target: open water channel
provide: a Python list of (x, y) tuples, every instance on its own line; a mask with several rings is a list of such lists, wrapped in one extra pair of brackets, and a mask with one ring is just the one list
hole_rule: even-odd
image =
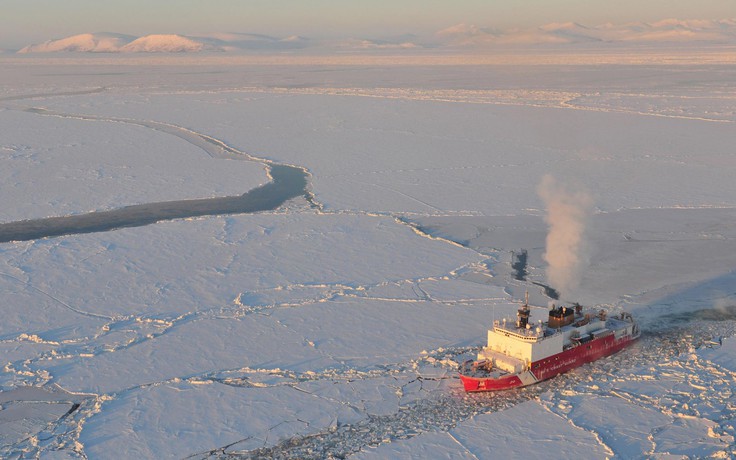
[[(307, 189), (309, 172), (303, 167), (276, 163), (249, 155), (234, 148), (215, 138), (181, 127), (160, 122), (57, 113), (38, 108), (26, 108), (22, 111), (48, 116), (96, 121), (124, 123), (142, 126), (176, 136), (202, 149), (213, 158), (234, 158), (262, 163), (268, 170), (271, 182), (250, 190), (242, 195), (236, 196), (157, 202), (127, 206), (113, 210), (92, 212), (84, 214), (18, 221), (0, 224), (0, 243), (15, 241), (25, 241), (57, 236), (108, 231), (120, 228), (144, 226), (161, 221), (213, 215), (252, 213), (276, 209), (290, 199), (303, 196), (314, 206), (315, 201)], [(20, 96), (12, 99), (23, 99), (29, 96)]]

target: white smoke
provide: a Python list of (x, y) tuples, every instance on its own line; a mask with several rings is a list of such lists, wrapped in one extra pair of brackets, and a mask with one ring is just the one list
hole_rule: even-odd
[(548, 284), (559, 292), (562, 298), (570, 299), (579, 285), (582, 272), (589, 262), (588, 255), (588, 247), (585, 237), (586, 224), (592, 205), (592, 199), (589, 194), (582, 191), (574, 191), (559, 182), (553, 177), (545, 174), (538, 188), (538, 194), (545, 204), (547, 209), (545, 221), (549, 226), (549, 230), (546, 240), (546, 250), (543, 256), (548, 265), (547, 274)]

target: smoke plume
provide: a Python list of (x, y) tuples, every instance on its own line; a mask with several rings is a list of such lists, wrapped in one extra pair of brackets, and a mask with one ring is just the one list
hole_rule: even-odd
[(549, 230), (546, 240), (546, 250), (543, 256), (548, 265), (547, 274), (547, 282), (560, 293), (562, 298), (570, 299), (578, 287), (582, 271), (588, 264), (588, 249), (585, 238), (586, 223), (591, 210), (592, 200), (587, 193), (580, 191), (573, 191), (549, 175), (544, 175), (538, 189), (538, 194), (545, 204), (547, 209), (545, 221), (549, 226)]

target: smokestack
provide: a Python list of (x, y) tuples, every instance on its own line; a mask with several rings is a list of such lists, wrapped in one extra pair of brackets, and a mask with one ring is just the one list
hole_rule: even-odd
[(548, 263), (547, 274), (547, 280), (549, 284), (561, 293), (561, 297), (571, 298), (578, 287), (582, 271), (588, 263), (588, 249), (585, 238), (585, 232), (587, 221), (592, 205), (592, 200), (587, 193), (579, 191), (572, 191), (553, 177), (545, 174), (538, 188), (538, 194), (545, 204), (547, 209), (545, 221), (549, 226), (549, 230), (546, 240), (546, 248), (543, 258)]

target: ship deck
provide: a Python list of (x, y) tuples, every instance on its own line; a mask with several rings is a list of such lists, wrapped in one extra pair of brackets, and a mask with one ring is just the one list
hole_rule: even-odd
[(463, 376), (480, 379), (498, 379), (505, 376), (510, 375), (510, 373), (491, 365), (489, 361), (480, 361), (468, 360), (461, 365), (459, 373)]

